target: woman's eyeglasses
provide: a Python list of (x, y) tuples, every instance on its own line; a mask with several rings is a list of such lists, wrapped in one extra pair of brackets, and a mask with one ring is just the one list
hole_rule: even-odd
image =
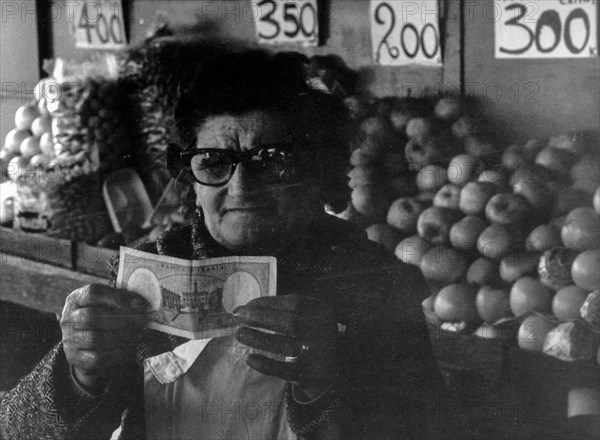
[(256, 177), (266, 183), (288, 182), (297, 178), (298, 166), (297, 155), (292, 150), (292, 146), (287, 144), (268, 144), (243, 152), (237, 152), (232, 150), (208, 148), (194, 149), (180, 153), (182, 159), (186, 164), (197, 182), (203, 185), (216, 187), (224, 185), (229, 181), (235, 172), (236, 166), (242, 162)]

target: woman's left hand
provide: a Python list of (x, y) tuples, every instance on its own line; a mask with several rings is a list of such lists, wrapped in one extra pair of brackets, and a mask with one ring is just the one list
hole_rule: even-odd
[(253, 348), (287, 357), (287, 362), (278, 361), (258, 354), (249, 354), (247, 364), (255, 370), (267, 375), (275, 376), (293, 383), (304, 392), (308, 400), (312, 400), (328, 389), (336, 379), (338, 371), (337, 354), (337, 346), (340, 334), (335, 313), (327, 304), (313, 297), (293, 295), (263, 297), (255, 299), (235, 310), (234, 314), (242, 324), (274, 331), (276, 334), (268, 333), (244, 326), (236, 332), (236, 339), (243, 344)]

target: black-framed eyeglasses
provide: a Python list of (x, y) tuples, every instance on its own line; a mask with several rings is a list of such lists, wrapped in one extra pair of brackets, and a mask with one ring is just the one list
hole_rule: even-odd
[(238, 164), (243, 162), (250, 172), (254, 173), (257, 178), (266, 183), (275, 183), (292, 181), (298, 177), (298, 155), (294, 150), (294, 144), (279, 144), (263, 145), (247, 151), (241, 152), (226, 149), (206, 148), (194, 149), (180, 153), (182, 159), (185, 163), (196, 181), (203, 185), (215, 187), (225, 185), (232, 177)]

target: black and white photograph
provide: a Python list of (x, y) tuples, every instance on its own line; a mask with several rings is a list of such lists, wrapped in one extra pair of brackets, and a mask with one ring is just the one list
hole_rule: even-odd
[(598, 0), (0, 0), (0, 440), (597, 440), (600, 436), (600, 11)]

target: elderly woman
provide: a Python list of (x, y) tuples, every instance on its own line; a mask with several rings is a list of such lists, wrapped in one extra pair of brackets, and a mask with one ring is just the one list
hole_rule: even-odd
[[(219, 439), (223, 438), (266, 439), (439, 438), (441, 380), (432, 352), (419, 303), (429, 292), (417, 268), (403, 264), (349, 224), (324, 213), (324, 204), (333, 203), (344, 186), (350, 128), (345, 110), (339, 99), (307, 81), (304, 60), (299, 54), (272, 55), (257, 49), (222, 53), (204, 61), (189, 92), (184, 92), (174, 111), (180, 154), (169, 155), (189, 171), (196, 198), (198, 218), (194, 224), (167, 232), (143, 250), (186, 259), (201, 259), (233, 255), (265, 255), (277, 257), (277, 296), (258, 298), (235, 310), (240, 326), (235, 335), (213, 339), (197, 358), (182, 383), (197, 384), (197, 399), (185, 399), (185, 389), (168, 395), (171, 406), (184, 414), (188, 430), (163, 425), (162, 438)], [(156, 432), (144, 432), (154, 422), (144, 417), (143, 359), (171, 350), (181, 342), (144, 329), (145, 303), (139, 295), (102, 285), (88, 285), (68, 295), (61, 319), (63, 341), (2, 401), (1, 430), (4, 439), (109, 439), (117, 428), (121, 438), (155, 438)], [(270, 401), (270, 410), (251, 420), (230, 407)], [(217, 418), (212, 405), (216, 401), (232, 403)]]

